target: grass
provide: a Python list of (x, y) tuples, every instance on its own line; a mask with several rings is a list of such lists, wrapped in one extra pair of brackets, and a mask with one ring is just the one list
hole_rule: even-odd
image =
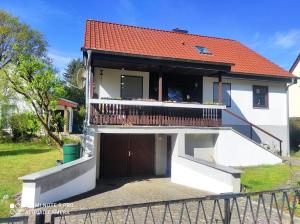
[(268, 190), (280, 187), (281, 186), (286, 184), (289, 179), (293, 174), (295, 171), (299, 170), (299, 167), (291, 167), (285, 164), (280, 164), (278, 165), (266, 165), (262, 166), (250, 167), (242, 169), (244, 172), (241, 177), (241, 183), (246, 186), (246, 190), (251, 192), (258, 191)]
[[(22, 182), (18, 178), (18, 177), (34, 172), (51, 167), (55, 166), (55, 161), (61, 158), (61, 153), (56, 147), (47, 145), (46, 143), (38, 142), (26, 142), (22, 143), (0, 143), (0, 217), (4, 217), (9, 216), (9, 204), (14, 202), (13, 196), (17, 193), (21, 192), (22, 186)], [(4, 196), (8, 196), (8, 200), (3, 200)]]

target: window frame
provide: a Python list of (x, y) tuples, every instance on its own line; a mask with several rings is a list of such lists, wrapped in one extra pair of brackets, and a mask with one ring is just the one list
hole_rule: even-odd
[[(269, 109), (269, 86), (257, 85), (253, 85), (252, 90), (252, 104), (254, 109)], [(267, 94), (266, 98), (265, 100), (266, 104), (262, 106), (255, 105), (255, 98), (254, 100), (255, 94), (255, 90), (258, 88), (263, 88), (261, 87), (266, 88), (267, 92), (266, 94)]]
[[(226, 104), (223, 104), (227, 106), (226, 107), (228, 107), (230, 108), (232, 104), (231, 101), (232, 101), (231, 92), (232, 87), (231, 89), (231, 83), (222, 83), (222, 96), (223, 98), (223, 86), (224, 84), (229, 85), (229, 89), (230, 93), (229, 96), (230, 94), (230, 99), (229, 106), (228, 106)], [(214, 86), (217, 85), (218, 88), (218, 82), (213, 82), (213, 102), (216, 103), (218, 102), (214, 102), (215, 96)], [(222, 104), (223, 103), (224, 103), (223, 100), (222, 98)]]
[[(212, 53), (207, 47), (196, 45), (195, 47), (198, 53), (202, 55), (212, 55)], [(205, 50), (206, 50), (206, 52), (202, 51)]]
[(144, 82), (144, 77), (142, 76), (126, 75), (122, 75), (121, 73), (120, 80), (120, 98), (123, 100), (134, 100), (134, 98), (129, 99), (125, 98), (123, 98), (122, 84), (122, 80), (124, 77), (128, 77), (137, 78), (141, 79), (142, 83), (141, 93), (142, 97), (140, 98), (144, 98), (144, 86), (143, 88)]

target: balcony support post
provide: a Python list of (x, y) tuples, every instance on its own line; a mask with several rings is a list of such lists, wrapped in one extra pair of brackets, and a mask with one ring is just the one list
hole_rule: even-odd
[(86, 104), (86, 108), (85, 123), (85, 127), (89, 126), (90, 118), (90, 104), (89, 100), (91, 99), (90, 94), (91, 94), (90, 90), (92, 87), (90, 86), (91, 74), (92, 73), (91, 68), (91, 57), (92, 51), (90, 50), (87, 51), (87, 56), (85, 64), (85, 68), (87, 72), (86, 79), (85, 88), (86, 88), (85, 92)]
[(90, 98), (91, 100), (94, 96), (94, 69), (95, 68), (91, 67), (90, 72)]
[(161, 71), (159, 72), (158, 85), (158, 101), (162, 101), (163, 95), (162, 87), (163, 85), (163, 80)]
[(222, 104), (223, 103), (222, 100), (223, 102), (222, 97), (223, 99), (222, 92), (222, 77), (220, 74), (218, 77), (218, 103)]

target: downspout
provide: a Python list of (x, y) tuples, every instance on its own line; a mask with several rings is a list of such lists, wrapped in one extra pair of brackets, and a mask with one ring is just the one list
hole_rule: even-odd
[(84, 152), (85, 156), (90, 156), (89, 152), (87, 150), (88, 141), (87, 136), (88, 136), (87, 129), (90, 123), (89, 121), (90, 117), (90, 106), (89, 102), (90, 94), (90, 82), (91, 64), (91, 50), (88, 50), (87, 53), (86, 68), (87, 72), (85, 88), (85, 96), (86, 94), (85, 101), (86, 111), (85, 116), (84, 127), (83, 131), (84, 137)]
[(287, 83), (287, 95), (286, 93), (287, 101), (287, 118), (286, 116), (287, 120), (287, 143), (288, 149), (287, 156), (290, 156), (290, 129), (289, 125), (290, 127), (289, 122), (289, 87), (297, 83), (297, 79), (293, 78), (292, 77), (292, 81), (291, 83)]
[(89, 124), (90, 114), (90, 105), (89, 101), (90, 95), (90, 81), (91, 65), (91, 50), (88, 50), (87, 53), (88, 57), (87, 58), (87, 65), (86, 65), (88, 73), (86, 79), (86, 97), (86, 112), (85, 121), (85, 125), (86, 129), (88, 127), (90, 123)]

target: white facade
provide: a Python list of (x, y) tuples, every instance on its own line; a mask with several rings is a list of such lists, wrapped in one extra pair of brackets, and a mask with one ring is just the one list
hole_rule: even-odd
[[(88, 154), (97, 158), (97, 173), (99, 173), (100, 165), (101, 161), (100, 156), (101, 147), (100, 142), (101, 134), (151, 134), (155, 135), (155, 175), (166, 175), (167, 169), (167, 135), (171, 138), (172, 143), (171, 162), (171, 180), (176, 183), (214, 193), (239, 192), (239, 177), (241, 172), (229, 166), (254, 166), (264, 164), (272, 165), (281, 163), (282, 159), (234, 130), (226, 127), (222, 128), (199, 128), (159, 127), (108, 127), (91, 127), (88, 132), (90, 137), (88, 141), (87, 150)], [(200, 144), (196, 144), (196, 139), (201, 140)]]
[[(96, 98), (120, 98), (121, 96), (121, 76), (123, 75), (134, 76), (142, 77), (143, 79), (143, 98), (145, 99), (149, 98), (149, 73), (147, 72), (135, 71), (123, 70), (113, 69), (101, 68), (97, 68), (95, 69), (94, 88), (94, 92), (99, 96)], [(102, 70), (102, 78), (101, 75), (101, 71), (99, 70)]]
[[(223, 83), (231, 83), (231, 105), (228, 109), (255, 124), (261, 126), (287, 126), (287, 87), (285, 82), (271, 81), (264, 81), (244, 79), (234, 79), (226, 77), (223, 77)], [(149, 73), (147, 72), (110, 69), (95, 68), (94, 89), (98, 96), (97, 98), (120, 98), (121, 75), (136, 76), (143, 77), (143, 99), (149, 99)], [(269, 108), (253, 108), (253, 86), (255, 85), (269, 86)], [(213, 82), (218, 82), (217, 78), (214, 78), (203, 76), (203, 103), (205, 104), (213, 102)], [(223, 118), (223, 125), (246, 125), (244, 123), (231, 116), (224, 113)], [(102, 77), (99, 75), (102, 69), (103, 73)]]
[[(257, 125), (266, 126), (268, 125), (273, 126), (287, 126), (287, 88), (286, 83), (282, 82), (274, 81), (264, 81), (241, 79), (235, 79), (223, 77), (223, 83), (231, 83), (231, 107), (228, 107), (228, 109), (237, 114), (245, 118), (251, 122)], [(269, 108), (253, 108), (253, 85), (269, 86)], [(204, 77), (203, 88), (204, 86), (203, 97), (203, 102), (212, 102), (213, 98), (213, 82), (217, 82), (217, 79), (206, 77)], [(236, 119), (231, 116), (224, 114), (223, 121), (224, 124), (229, 124), (244, 125), (244, 123)]]
[(282, 159), (278, 156), (274, 154), (267, 150), (264, 150), (263, 148), (253, 141), (251, 141), (233, 129), (229, 130), (224, 129), (220, 130), (214, 146), (214, 161), (218, 164), (226, 166), (240, 167), (245, 166), (270, 165), (282, 163)]
[[(222, 122), (225, 127), (202, 127), (148, 126), (88, 125), (83, 141), (85, 150), (84, 155), (88, 160), (66, 164), (66, 169), (54, 169), (49, 171), (45, 171), (23, 178), (23, 193), (22, 206), (32, 207), (37, 203), (54, 202), (90, 190), (95, 187), (96, 179), (100, 178), (101, 160), (101, 134), (150, 134), (155, 136), (154, 149), (154, 175), (166, 175), (169, 169), (172, 182), (214, 193), (240, 192), (240, 178), (241, 172), (231, 167), (240, 166), (253, 166), (265, 164), (271, 165), (281, 163), (282, 159), (247, 137), (247, 133), (242, 133), (248, 128), (245, 124), (223, 112)], [(289, 154), (288, 137), (287, 94), (286, 82), (264, 81), (228, 78), (224, 77), (222, 82), (231, 84), (231, 105), (228, 109), (255, 124), (266, 129), (273, 134), (284, 140), (284, 154)], [(94, 75), (94, 98), (88, 101), (95, 104), (100, 97), (107, 98), (121, 98), (121, 75), (130, 75), (143, 77), (143, 99), (149, 98), (149, 72), (127, 71), (112, 69), (103, 69), (101, 76), (100, 68), (96, 68)], [(269, 87), (269, 109), (259, 109), (253, 108), (253, 95), (252, 91), (253, 85), (263, 85)], [(216, 79), (203, 76), (203, 103), (213, 102), (213, 83)], [(147, 104), (154, 106), (178, 107), (179, 105), (153, 101), (123, 101), (129, 105), (136, 103)], [(180, 104), (181, 107), (190, 107), (195, 109), (215, 107), (222, 110), (225, 106), (193, 104)], [(167, 138), (171, 138), (171, 161), (168, 160)], [(62, 193), (70, 189), (75, 184), (76, 188), (66, 194)], [(56, 181), (51, 180), (56, 176), (62, 177)], [(258, 132), (256, 138), (264, 138)], [(240, 133), (234, 130), (240, 128)], [(72, 169), (78, 170), (73, 173)], [(60, 183), (61, 179), (65, 182)]]
[[(268, 80), (268, 81), (244, 79), (235, 79), (227, 77), (223, 77), (223, 83), (231, 83), (231, 107), (227, 107), (227, 109), (267, 131), (273, 135), (283, 140), (282, 147), (283, 155), (289, 155), (289, 141), (288, 118), (287, 85), (285, 82), (273, 81)], [(268, 86), (269, 90), (269, 108), (253, 108), (253, 85), (264, 86)], [(244, 122), (223, 111), (222, 120), (223, 126), (231, 126), (240, 132), (249, 137), (250, 127)], [(204, 77), (203, 82), (203, 102), (213, 102), (213, 82), (217, 82), (217, 79), (208, 77)], [(268, 136), (262, 132), (256, 129), (253, 129), (253, 135), (255, 140), (259, 139), (260, 142), (273, 146), (278, 146), (279, 142)]]
[[(282, 81), (270, 81), (247, 79), (235, 79), (227, 77), (222, 77), (222, 83), (231, 83), (231, 106), (226, 108), (228, 109), (246, 120), (260, 127), (283, 141), (282, 144), (282, 149), (283, 155), (289, 155), (289, 141), (288, 118), (287, 83)], [(121, 96), (121, 77), (122, 75), (143, 77), (143, 99), (149, 99), (149, 73), (147, 72), (100, 68), (95, 68), (94, 83), (94, 92), (98, 100), (100, 97), (107, 98), (112, 98), (119, 99)], [(246, 123), (223, 111), (222, 120), (224, 126), (230, 126), (248, 137), (253, 136), (253, 139), (262, 144), (266, 145), (272, 150), (279, 147), (279, 141), (273, 138), (257, 129), (253, 128), (252, 131), (250, 125)], [(267, 86), (269, 91), (268, 96), (269, 100), (269, 104), (268, 108), (253, 108), (253, 85), (263, 86)], [(203, 76), (203, 103), (208, 104), (213, 102), (213, 83), (218, 81), (217, 78)]]

